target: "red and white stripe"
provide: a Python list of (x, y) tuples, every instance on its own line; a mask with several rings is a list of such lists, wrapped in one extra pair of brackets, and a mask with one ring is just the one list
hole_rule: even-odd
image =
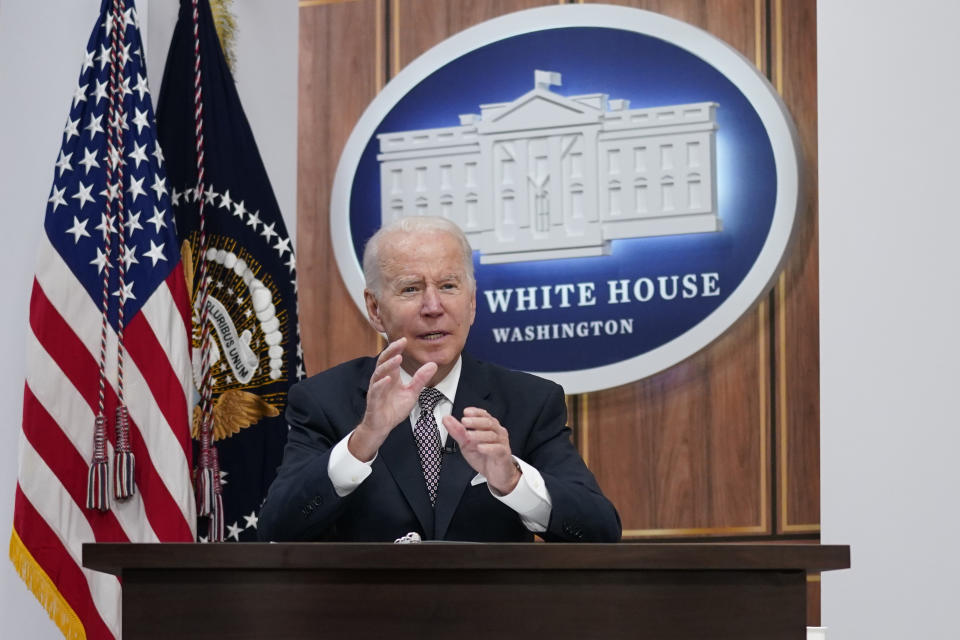
[[(125, 327), (124, 395), (130, 412), (130, 439), (136, 459), (137, 492), (125, 501), (112, 501), (108, 512), (85, 509), (87, 468), (94, 447), (89, 431), (98, 410), (101, 312), (44, 234), (42, 238), (31, 303), (27, 369), (14, 528), (27, 551), (48, 576), (56, 576), (57, 589), (82, 622), (87, 638), (119, 638), (120, 629), (120, 586), (117, 578), (80, 567), (83, 542), (139, 542), (194, 541), (196, 516), (191, 480), (190, 397), (192, 383), (189, 353), (190, 309), (182, 269), (178, 264)], [(117, 405), (117, 334), (108, 327), (104, 400), (109, 416)], [(111, 424), (108, 441), (114, 441)]]

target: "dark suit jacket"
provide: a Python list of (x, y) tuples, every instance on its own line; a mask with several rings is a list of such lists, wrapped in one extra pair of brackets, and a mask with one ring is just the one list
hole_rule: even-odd
[[(457, 451), (443, 455), (436, 507), (431, 508), (409, 419), (394, 428), (381, 447), (368, 477), (354, 492), (342, 498), (336, 494), (327, 472), (330, 449), (356, 427), (364, 415), (367, 388), (376, 360), (372, 358), (359, 358), (308, 378), (290, 389), (286, 414), (290, 430), (283, 460), (259, 516), (258, 530), (261, 540), (291, 541), (302, 540), (389, 541), (416, 530), (425, 539), (483, 541), (531, 541), (534, 535), (523, 526), (518, 514), (491, 495), (486, 483), (470, 486), (476, 473)], [(571, 442), (562, 388), (547, 380), (477, 361), (464, 353), (461, 374), (452, 414), (459, 418), (467, 405), (485, 408), (508, 430), (512, 453), (540, 470), (553, 502), (548, 530), (540, 535), (548, 541), (619, 541), (621, 531), (619, 515), (602, 493)]]

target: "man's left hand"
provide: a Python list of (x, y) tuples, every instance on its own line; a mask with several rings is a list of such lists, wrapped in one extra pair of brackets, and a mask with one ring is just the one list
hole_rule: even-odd
[(449, 433), (459, 445), (463, 457), (472, 468), (486, 478), (488, 485), (502, 494), (507, 494), (513, 491), (519, 481), (521, 474), (513, 458), (509, 443), (508, 432), (497, 419), (484, 410), (476, 407), (469, 407), (464, 410), (462, 421), (450, 416), (443, 417), (443, 423)]

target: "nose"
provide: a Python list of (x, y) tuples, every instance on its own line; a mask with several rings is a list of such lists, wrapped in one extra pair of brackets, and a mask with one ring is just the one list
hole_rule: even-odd
[(439, 315), (443, 313), (443, 309), (438, 290), (432, 286), (426, 286), (422, 300), (421, 312), (423, 315), (434, 316)]

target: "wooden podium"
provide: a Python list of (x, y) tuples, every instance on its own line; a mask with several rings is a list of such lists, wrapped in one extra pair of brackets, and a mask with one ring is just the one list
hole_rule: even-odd
[(417, 544), (259, 543), (245, 544), (84, 544), (83, 566), (122, 577), (123, 640), (147, 638), (209, 638), (250, 639), (329, 638), (339, 640), (425, 638), (536, 638), (605, 639), (609, 638), (779, 640), (805, 639), (806, 573), (849, 568), (849, 546), (757, 544), (505, 544), (427, 543)]

